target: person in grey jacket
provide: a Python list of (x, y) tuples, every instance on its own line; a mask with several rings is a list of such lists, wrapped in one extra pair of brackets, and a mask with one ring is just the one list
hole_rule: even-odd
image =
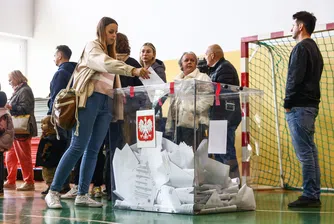
[[(13, 149), (8, 151), (6, 157), (6, 164), (8, 173), (7, 180), (4, 185), (4, 189), (15, 189), (19, 191), (27, 191), (35, 189), (34, 184), (34, 176), (32, 160), (31, 153), (31, 138), (37, 135), (37, 127), (36, 120), (34, 114), (34, 106), (35, 102), (34, 97), (32, 90), (27, 83), (27, 78), (18, 70), (13, 70), (8, 76), (10, 85), (14, 88), (14, 92), (5, 108), (9, 109), (12, 116), (26, 115), (30, 115), (28, 123), (29, 130), (30, 134), (15, 134), (15, 138), (14, 142)], [(19, 187), (16, 188), (17, 168), (18, 162), (20, 162), (24, 183)]]
[(165, 68), (166, 70), (164, 63), (160, 60), (156, 59), (156, 50), (155, 46), (151, 43), (144, 43), (141, 49), (140, 54), (140, 63), (142, 66), (143, 67), (147, 69), (150, 67), (152, 67), (152, 68), (165, 83), (166, 81), (166, 77)]
[[(165, 68), (166, 70), (164, 63), (160, 60), (156, 59), (156, 50), (155, 46), (151, 43), (147, 42), (148, 43), (144, 43), (140, 51), (140, 62), (141, 66), (147, 69), (150, 67), (154, 70), (157, 74), (165, 83), (167, 82), (166, 77)], [(154, 107), (156, 116), (156, 130), (164, 132), (165, 121), (162, 116), (162, 111), (161, 104), (160, 106), (159, 104)], [(145, 106), (146, 108), (150, 108), (151, 101), (150, 101), (148, 97), (147, 97), (145, 102)], [(161, 98), (161, 100), (162, 105), (166, 101), (166, 97)]]

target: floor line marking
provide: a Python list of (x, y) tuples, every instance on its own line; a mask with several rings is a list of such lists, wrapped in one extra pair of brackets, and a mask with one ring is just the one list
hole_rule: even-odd
[[(77, 217), (79, 218), (63, 217), (47, 216), (31, 215), (21, 215), (19, 216), (28, 217), (43, 218), (47, 217), (45, 218), (58, 219), (62, 219), (66, 220), (79, 221), (89, 222), (92, 221), (100, 223), (119, 224), (121, 223), (118, 223), (114, 222), (99, 220), (93, 220), (81, 218)], [(16, 216), (17, 214), (0, 213), (1, 214), (11, 216)]]

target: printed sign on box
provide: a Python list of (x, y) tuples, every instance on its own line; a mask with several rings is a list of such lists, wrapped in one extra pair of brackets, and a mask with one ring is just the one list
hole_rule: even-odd
[(137, 143), (137, 147), (140, 148), (152, 148), (156, 147), (155, 126), (155, 119), (154, 110), (142, 110), (136, 112), (136, 123)]

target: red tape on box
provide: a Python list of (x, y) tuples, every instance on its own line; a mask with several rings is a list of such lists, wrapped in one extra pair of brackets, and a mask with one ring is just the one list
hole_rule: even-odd
[(174, 82), (170, 82), (170, 94), (174, 94)]
[(216, 106), (220, 106), (220, 101), (219, 97), (221, 89), (221, 87), (220, 83), (216, 83), (216, 87), (215, 100), (215, 104)]
[(131, 98), (134, 97), (134, 87), (132, 86), (130, 86), (130, 96)]

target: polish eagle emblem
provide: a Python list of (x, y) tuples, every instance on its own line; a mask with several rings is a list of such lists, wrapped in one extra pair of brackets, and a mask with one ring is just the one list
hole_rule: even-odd
[(149, 141), (153, 140), (154, 136), (154, 131), (153, 116), (138, 116), (138, 139), (141, 141)]

